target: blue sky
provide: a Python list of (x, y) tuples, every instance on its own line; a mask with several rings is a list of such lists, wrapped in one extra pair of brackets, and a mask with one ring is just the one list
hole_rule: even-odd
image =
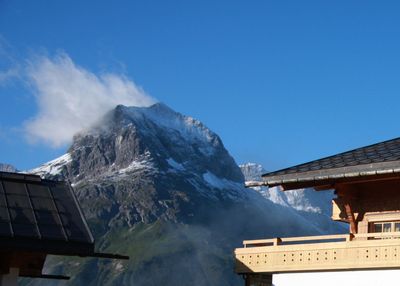
[(144, 89), (146, 93), (180, 112), (198, 118), (221, 136), (227, 148), (239, 163), (250, 161), (262, 163), (266, 168), (272, 170), (399, 136), (400, 72), (400, 3), (393, 1), (248, 1), (20, 1), (0, 0), (0, 96), (1, 100), (0, 125), (0, 162), (12, 163), (21, 169), (31, 168), (64, 153), (67, 146), (56, 147), (40, 142), (33, 143), (26, 139), (26, 122), (35, 117), (39, 109), (33, 86), (19, 72), (38, 55), (52, 59), (60, 53), (67, 55), (76, 65), (96, 75), (107, 73), (123, 74)]

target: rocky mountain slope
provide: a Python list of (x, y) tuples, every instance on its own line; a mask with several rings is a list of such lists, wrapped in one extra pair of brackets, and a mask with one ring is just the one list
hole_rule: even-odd
[(146, 108), (118, 106), (102, 118), (96, 126), (75, 136), (71, 146), (65, 155), (29, 172), (53, 179), (68, 179), (73, 185), (83, 210), (96, 239), (99, 250), (130, 255), (130, 261), (115, 261), (94, 259), (60, 258), (55, 257), (47, 261), (46, 271), (53, 274), (70, 273), (73, 278), (69, 282), (24, 280), (25, 285), (196, 285), (242, 285), (244, 280), (233, 273), (232, 249), (241, 245), (242, 240), (301, 234), (316, 234), (324, 231), (294, 211), (287, 212), (288, 207), (266, 199), (254, 190), (245, 189), (243, 174), (224, 146), (220, 138), (200, 122), (192, 118), (178, 113), (163, 104), (159, 103)]

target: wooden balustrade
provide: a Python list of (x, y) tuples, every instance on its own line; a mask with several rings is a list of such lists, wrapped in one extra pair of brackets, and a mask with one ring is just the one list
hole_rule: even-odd
[(236, 268), (236, 273), (273, 273), (296, 272), (321, 271), (336, 270), (334, 271), (349, 270), (387, 269), (400, 267), (400, 232), (390, 232), (386, 233), (377, 233), (349, 234), (282, 238), (251, 240), (247, 240), (243, 242), (244, 247), (235, 250)]

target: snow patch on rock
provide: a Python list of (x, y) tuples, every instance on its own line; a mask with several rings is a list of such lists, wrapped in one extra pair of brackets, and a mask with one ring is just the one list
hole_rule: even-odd
[(177, 162), (173, 159), (171, 158), (169, 158), (166, 160), (169, 165), (174, 169), (178, 171), (184, 171), (185, 169), (185, 167), (181, 164)]
[(68, 153), (65, 154), (53, 160), (48, 162), (37, 168), (26, 171), (26, 173), (31, 173), (36, 174), (41, 176), (46, 175), (59, 175), (62, 170), (63, 166), (64, 166), (72, 161), (72, 156)]
[(225, 179), (217, 177), (216, 175), (208, 171), (207, 172), (203, 174), (203, 179), (211, 186), (217, 189), (223, 190), (224, 189), (241, 189), (243, 188), (242, 184)]
[(130, 172), (149, 168), (149, 169), (153, 168), (153, 164), (151, 162), (144, 160), (142, 161), (132, 161), (131, 164), (124, 168), (118, 170), (117, 173), (121, 175), (122, 174), (130, 173)]

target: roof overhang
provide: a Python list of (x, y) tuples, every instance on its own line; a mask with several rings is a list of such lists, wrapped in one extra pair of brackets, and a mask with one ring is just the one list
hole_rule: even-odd
[(279, 175), (271, 175), (267, 174), (263, 175), (263, 181), (256, 184), (248, 184), (248, 186), (269, 186), (267, 187), (281, 186), (285, 190), (290, 190), (302, 188), (316, 188), (321, 190), (326, 189), (332, 189), (334, 184), (355, 181), (375, 180), (399, 177), (400, 175), (400, 161), (393, 161), (389, 162), (385, 162), (369, 164), (350, 166), (345, 167), (319, 170), (298, 173), (294, 173)]

